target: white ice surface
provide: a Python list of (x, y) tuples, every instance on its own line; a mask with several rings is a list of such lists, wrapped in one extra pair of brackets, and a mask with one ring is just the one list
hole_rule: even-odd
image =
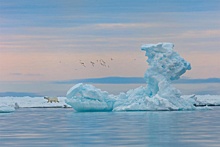
[(58, 97), (59, 101), (59, 103), (47, 103), (47, 100), (42, 97), (31, 97), (25, 96), (27, 97), (0, 97), (0, 106), (15, 106), (15, 103), (17, 103), (19, 107), (24, 108), (43, 107), (41, 108), (48, 107), (64, 107), (64, 105), (67, 105), (67, 107), (71, 107), (69, 105), (65, 103), (65, 101), (66, 97)]
[(0, 113), (8, 113), (16, 111), (15, 110), (14, 106), (0, 106)]
[[(71, 106), (66, 103), (65, 104), (66, 97), (59, 97), (60, 103), (47, 103), (47, 100), (44, 100), (43, 97), (30, 97), (26, 96), (28, 97), (0, 97), (0, 111), (6, 111), (6, 109), (15, 111), (14, 106), (16, 102), (21, 108), (26, 108), (37, 107), (41, 108), (48, 107), (63, 107), (64, 105), (68, 105), (69, 108)], [(196, 95), (195, 97), (196, 99), (195, 103), (203, 105), (220, 105), (220, 95)], [(190, 95), (183, 95), (182, 97), (185, 99), (187, 99), (192, 96)], [(142, 102), (142, 100), (138, 100), (138, 102)], [(135, 104), (132, 106), (136, 107)], [(117, 105), (118, 102), (114, 104)], [(114, 98), (113, 96), (110, 98)]]
[(199, 105), (209, 105), (220, 106), (220, 95), (196, 95), (196, 104)]

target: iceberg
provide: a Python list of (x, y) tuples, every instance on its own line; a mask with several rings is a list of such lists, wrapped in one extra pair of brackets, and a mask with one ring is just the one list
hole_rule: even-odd
[(74, 110), (82, 112), (85, 111), (112, 111), (114, 102), (115, 102), (115, 99), (110, 96), (107, 91), (102, 91), (92, 85), (79, 83), (79, 84), (74, 85), (67, 93), (67, 96), (66, 103), (70, 105), (74, 108)]
[(146, 71), (144, 77), (146, 81), (147, 85), (139, 87), (135, 89), (130, 90), (125, 93), (121, 93), (115, 96), (108, 94), (108, 92), (100, 90), (92, 85), (84, 84), (80, 83), (75, 85), (67, 92), (67, 96), (66, 103), (70, 105), (74, 109), (77, 111), (136, 111), (171, 110), (193, 110), (197, 108), (192, 104), (196, 103), (194, 99), (190, 98), (182, 98), (180, 91), (171, 85), (171, 81), (179, 79), (182, 74), (191, 69), (190, 63), (183, 59), (178, 53), (173, 50), (174, 46), (172, 43), (159, 43), (157, 44), (147, 44), (142, 46), (141, 50), (145, 51), (148, 58), (147, 61), (150, 67)]

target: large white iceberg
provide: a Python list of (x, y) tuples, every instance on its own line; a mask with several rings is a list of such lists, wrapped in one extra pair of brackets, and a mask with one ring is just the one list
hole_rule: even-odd
[(91, 85), (83, 84), (81, 83), (74, 86), (67, 92), (67, 98), (66, 102), (70, 105), (77, 111), (135, 111), (158, 110), (191, 110), (195, 109), (194, 103), (195, 103), (194, 99), (189, 98), (187, 99), (181, 97), (181, 92), (177, 89), (171, 85), (171, 81), (178, 79), (182, 74), (191, 69), (190, 63), (186, 61), (177, 53), (173, 49), (174, 45), (171, 43), (160, 43), (156, 44), (149, 44), (141, 46), (141, 50), (145, 51), (148, 58), (147, 62), (148, 62), (150, 66), (145, 73), (145, 77), (147, 86), (143, 87), (139, 87), (135, 89), (132, 89), (125, 93), (121, 93), (117, 96), (111, 95)]

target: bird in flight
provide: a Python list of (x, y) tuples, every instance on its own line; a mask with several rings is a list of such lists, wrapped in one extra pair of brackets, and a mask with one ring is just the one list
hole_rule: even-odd
[(93, 68), (95, 63), (91, 61), (89, 62), (92, 64)]
[(80, 64), (85, 67), (86, 67), (85, 63), (80, 60)]

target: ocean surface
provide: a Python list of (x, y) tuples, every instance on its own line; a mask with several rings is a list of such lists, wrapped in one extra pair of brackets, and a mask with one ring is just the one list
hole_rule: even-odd
[(12, 113), (0, 113), (0, 147), (34, 147), (39, 146), (66, 147), (70, 147), (74, 146), (78, 147), (116, 146), (155, 147), (216, 147), (220, 146), (220, 107), (213, 107), (213, 110), (187, 111), (150, 111), (128, 112), (85, 112), (83, 113), (75, 112), (70, 108), (65, 109), (59, 108), (21, 108)]

